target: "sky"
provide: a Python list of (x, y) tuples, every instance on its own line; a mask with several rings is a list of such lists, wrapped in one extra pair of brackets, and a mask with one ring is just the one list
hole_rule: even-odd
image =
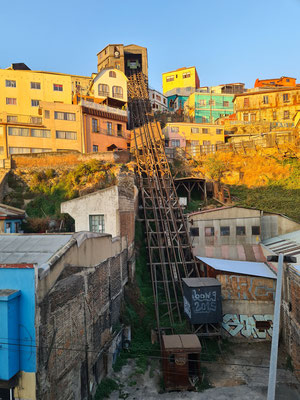
[(264, 79), (285, 76), (297, 77), (300, 84), (300, 0), (172, 0), (128, 0), (97, 0), (53, 0), (49, 1), (33, 0), (15, 0), (10, 2), (2, 0), (0, 11), (1, 20), (0, 29), (0, 68), (7, 68), (14, 62), (24, 62), (33, 70), (40, 70), (69, 73), (90, 76), (92, 72), (97, 72), (97, 53), (108, 44), (116, 43), (141, 45), (148, 48), (149, 82), (150, 86), (158, 90), (162, 89), (162, 73), (183, 67), (193, 66), (197, 68), (201, 86), (211, 86), (225, 83), (244, 82), (248, 88), (253, 87), (256, 78)]

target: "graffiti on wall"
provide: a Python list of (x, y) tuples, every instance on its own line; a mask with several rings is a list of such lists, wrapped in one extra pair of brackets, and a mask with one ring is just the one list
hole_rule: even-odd
[(232, 337), (241, 336), (247, 338), (263, 339), (267, 339), (272, 337), (273, 324), (273, 315), (268, 314), (264, 315), (250, 315), (252, 316), (241, 314), (224, 314), (222, 326)]
[(215, 312), (217, 308), (217, 294), (215, 290), (203, 292), (204, 293), (200, 293), (199, 289), (193, 289), (192, 292), (193, 307), (194, 313), (208, 313)]
[(247, 300), (270, 301), (274, 301), (275, 297), (276, 285), (276, 280), (274, 279), (253, 277), (249, 276), (233, 275), (218, 275), (217, 278), (221, 283), (222, 287), (222, 298), (225, 300)]

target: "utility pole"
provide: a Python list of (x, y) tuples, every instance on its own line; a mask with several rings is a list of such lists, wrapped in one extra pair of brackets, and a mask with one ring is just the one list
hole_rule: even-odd
[(267, 258), (268, 261), (278, 262), (277, 274), (277, 278), (275, 300), (274, 314), (272, 339), (271, 352), (269, 372), (268, 391), (267, 400), (275, 400), (276, 382), (277, 368), (278, 348), (280, 321), (281, 296), (282, 286), (283, 262), (296, 263), (296, 257), (290, 256), (284, 256), (281, 252), (279, 255), (269, 256)]

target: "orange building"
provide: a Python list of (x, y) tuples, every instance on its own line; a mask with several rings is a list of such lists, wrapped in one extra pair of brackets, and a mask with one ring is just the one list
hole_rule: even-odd
[(83, 100), (81, 101), (83, 120), (83, 125), (85, 141), (85, 148), (87, 153), (92, 152), (110, 151), (129, 148), (130, 142), (130, 135), (126, 128), (127, 118), (127, 111)]
[(295, 87), (296, 85), (296, 78), (295, 78), (283, 76), (281, 78), (275, 79), (270, 79), (262, 80), (256, 79), (254, 87), (256, 88), (259, 87), (267, 88), (270, 87)]

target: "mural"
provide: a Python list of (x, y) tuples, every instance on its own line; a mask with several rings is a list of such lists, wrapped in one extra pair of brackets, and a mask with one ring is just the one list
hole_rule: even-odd
[(247, 300), (270, 301), (274, 301), (275, 297), (276, 285), (276, 280), (274, 279), (253, 277), (249, 276), (233, 275), (218, 275), (217, 278), (221, 283), (222, 289), (222, 298), (225, 300)]
[(269, 339), (272, 337), (273, 319), (273, 315), (268, 314), (264, 315), (252, 315), (252, 316), (241, 314), (225, 314), (223, 317), (222, 327), (227, 331), (229, 335), (234, 337), (241, 336), (250, 339), (250, 338), (261, 339)]

